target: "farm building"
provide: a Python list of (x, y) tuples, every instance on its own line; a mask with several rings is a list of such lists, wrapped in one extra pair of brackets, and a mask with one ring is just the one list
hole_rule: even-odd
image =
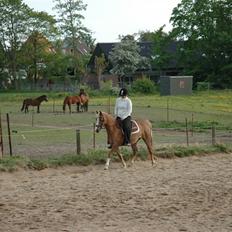
[(193, 77), (191, 76), (162, 76), (160, 79), (160, 94), (161, 96), (170, 95), (191, 95), (192, 93), (192, 89)]
[[(152, 80), (156, 82), (159, 80), (160, 76), (166, 76), (170, 75), (172, 76), (179, 75), (183, 69), (182, 67), (178, 67), (175, 59), (171, 58), (168, 65), (160, 71), (160, 68), (154, 66), (152, 61), (156, 58), (154, 54), (154, 44), (151, 42), (138, 42), (140, 49), (140, 55), (144, 57), (149, 58), (151, 62), (151, 68), (147, 69), (137, 69), (135, 73), (125, 77), (125, 83), (130, 84), (135, 80), (140, 77), (144, 75), (148, 77)], [(113, 67), (109, 60), (109, 55), (112, 50), (117, 43), (98, 43), (95, 48), (89, 61), (87, 66), (88, 70), (88, 74), (85, 78), (85, 82), (94, 88), (98, 87), (97, 86), (97, 77), (95, 69), (95, 58), (104, 55), (106, 62), (108, 65), (104, 71), (101, 76), (102, 81), (112, 80), (113, 86), (120, 86), (119, 79), (118, 77), (110, 73), (110, 69)], [(167, 51), (170, 57), (174, 57), (178, 47), (178, 42), (173, 42), (167, 47)]]

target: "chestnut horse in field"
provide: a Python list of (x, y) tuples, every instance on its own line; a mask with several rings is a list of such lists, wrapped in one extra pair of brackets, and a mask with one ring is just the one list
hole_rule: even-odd
[(28, 111), (29, 106), (37, 106), (37, 113), (40, 113), (40, 104), (44, 101), (46, 101), (47, 103), (48, 99), (46, 95), (43, 95), (34, 99), (30, 98), (24, 99), (23, 104), (21, 110), (22, 112), (23, 110), (26, 114)]
[(71, 113), (71, 106), (72, 104), (76, 104), (76, 108), (77, 112), (79, 112), (79, 108), (80, 104), (81, 106), (83, 105), (82, 100), (80, 96), (69, 96), (65, 97), (63, 104), (63, 111), (65, 114), (66, 106), (67, 104), (69, 108), (69, 113)]
[(83, 113), (84, 111), (87, 112), (88, 111), (88, 107), (89, 97), (87, 94), (81, 94), (79, 95), (81, 99), (82, 104), (81, 107), (80, 111), (81, 110)]
[[(119, 157), (122, 162), (123, 166), (126, 167), (126, 164), (123, 158), (122, 154), (120, 154), (119, 147), (124, 145), (123, 144), (124, 140), (124, 136), (122, 130), (117, 121), (113, 116), (105, 112), (100, 111), (96, 111), (96, 121), (95, 132), (99, 132), (104, 126), (106, 130), (111, 139), (110, 139), (112, 143), (112, 147), (108, 154), (108, 157), (105, 165), (105, 169), (108, 169), (109, 167), (111, 156), (112, 154), (116, 153)], [(146, 145), (149, 154), (149, 158), (154, 166), (156, 158), (153, 154), (152, 133), (152, 126), (149, 120), (141, 119), (139, 120), (132, 120), (132, 130), (130, 142), (131, 142), (131, 147), (133, 152), (133, 156), (131, 160), (132, 165), (133, 164), (135, 160), (138, 150), (137, 146), (137, 142), (142, 138)]]

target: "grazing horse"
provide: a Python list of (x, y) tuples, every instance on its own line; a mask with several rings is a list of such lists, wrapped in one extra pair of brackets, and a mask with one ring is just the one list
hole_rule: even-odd
[(66, 106), (67, 104), (69, 108), (69, 112), (71, 115), (71, 106), (72, 104), (76, 104), (77, 108), (76, 107), (77, 112), (81, 111), (79, 109), (79, 105), (83, 106), (81, 105), (83, 105), (82, 100), (80, 96), (69, 96), (65, 97), (63, 104), (63, 111), (65, 114)]
[[(110, 137), (112, 142), (112, 147), (108, 154), (108, 157), (105, 165), (105, 169), (108, 169), (109, 167), (111, 156), (115, 152), (119, 157), (122, 162), (123, 166), (126, 167), (126, 164), (123, 158), (122, 154), (120, 154), (119, 149), (120, 146), (123, 146), (124, 138), (124, 136), (122, 130), (117, 121), (113, 116), (105, 112), (100, 111), (98, 112), (97, 110), (96, 115), (96, 121), (95, 132), (99, 132), (104, 126), (107, 132), (107, 133)], [(152, 126), (149, 120), (141, 119), (139, 120), (132, 120), (132, 127), (131, 140), (130, 138), (131, 145), (133, 152), (133, 156), (131, 160), (132, 165), (133, 164), (135, 160), (137, 153), (138, 149), (137, 146), (137, 142), (142, 138), (145, 143), (146, 144), (152, 165), (154, 165), (156, 157), (153, 155), (152, 138)]]
[(22, 111), (24, 110), (25, 113), (29, 112), (28, 111), (28, 107), (31, 106), (37, 106), (37, 113), (40, 113), (40, 104), (44, 101), (46, 101), (47, 103), (48, 99), (46, 95), (43, 95), (34, 99), (30, 98), (24, 99), (23, 104), (21, 110)]

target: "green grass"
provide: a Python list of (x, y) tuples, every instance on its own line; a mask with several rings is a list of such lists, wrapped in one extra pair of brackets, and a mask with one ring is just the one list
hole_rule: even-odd
[[(48, 149), (48, 155), (54, 147), (62, 147), (67, 145), (67, 149), (62, 153), (71, 153), (75, 151), (76, 135), (76, 129), (81, 129), (81, 141), (82, 151), (85, 152), (93, 147), (93, 124), (95, 121), (95, 110), (108, 111), (109, 96), (92, 96), (90, 92), (90, 103), (89, 112), (85, 113), (62, 114), (62, 103), (65, 96), (70, 93), (64, 92), (2, 92), (0, 95), (0, 108), (3, 128), (4, 142), (4, 146), (7, 151), (8, 145), (7, 129), (6, 120), (6, 113), (9, 113), (10, 121), (10, 126), (12, 133), (13, 153), (27, 155), (32, 150), (37, 154)], [(189, 138), (196, 144), (198, 141), (193, 140), (199, 131), (201, 135), (200, 140), (202, 140), (203, 132), (208, 136), (210, 142), (210, 128), (214, 122), (216, 129), (225, 135), (230, 135), (232, 130), (231, 115), (232, 117), (232, 90), (225, 90), (223, 91), (205, 91), (195, 92), (190, 96), (160, 96), (159, 94), (147, 95), (139, 95), (133, 94), (131, 97), (133, 104), (133, 118), (146, 118), (152, 121), (154, 130), (155, 145), (171, 143), (176, 144), (181, 144), (185, 143), (185, 120), (188, 119), (188, 126), (190, 130), (192, 126), (191, 123), (193, 119), (194, 137)], [(32, 108), (29, 108), (29, 114), (25, 114), (20, 111), (23, 99), (29, 97), (35, 97), (43, 94), (47, 94), (49, 98), (49, 102), (43, 102), (41, 106), (41, 114), (32, 113)], [(106, 140), (105, 132), (104, 131), (96, 135), (96, 148), (99, 149), (105, 148)], [(171, 129), (184, 133), (170, 133), (168, 132), (162, 135), (158, 128)], [(109, 109), (113, 112), (116, 96), (110, 96), (111, 108)], [(24, 154), (22, 147), (29, 152)], [(170, 110), (167, 113), (167, 102)], [(225, 138), (229, 140), (230, 136)], [(54, 156), (56, 154), (54, 149)], [(72, 109), (75, 109), (73, 105)]]
[[(22, 169), (42, 170), (48, 168), (55, 168), (69, 165), (76, 166), (84, 166), (93, 165), (104, 164), (108, 153), (104, 150), (98, 150), (96, 151), (92, 150), (85, 154), (77, 155), (67, 154), (60, 157), (48, 157), (44, 159), (30, 159), (26, 157), (21, 156), (3, 157), (0, 161), (0, 171), (11, 172)], [(197, 146), (192, 147), (172, 146), (164, 148), (157, 149), (155, 152), (156, 156), (160, 158), (166, 158), (185, 157), (195, 155), (202, 155), (216, 153), (228, 153), (232, 151), (231, 149), (224, 145), (220, 144), (213, 146)], [(121, 150), (125, 160), (128, 161), (132, 152), (125, 148)], [(144, 149), (139, 149), (139, 156), (141, 160), (147, 160), (147, 151)], [(113, 159), (119, 162), (119, 159), (114, 155)]]

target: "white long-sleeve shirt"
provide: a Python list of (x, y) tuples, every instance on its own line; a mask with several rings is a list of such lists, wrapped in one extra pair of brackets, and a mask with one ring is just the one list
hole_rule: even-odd
[(115, 108), (115, 115), (116, 117), (120, 117), (123, 120), (129, 116), (131, 116), (132, 112), (132, 104), (131, 100), (127, 97), (121, 98), (123, 97), (120, 97), (116, 99)]

